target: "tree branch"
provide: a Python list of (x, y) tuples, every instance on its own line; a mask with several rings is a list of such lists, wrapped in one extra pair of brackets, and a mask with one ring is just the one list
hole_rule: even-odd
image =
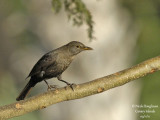
[(50, 105), (58, 103), (64, 101), (72, 100), (81, 98), (95, 94), (100, 93), (112, 88), (117, 87), (129, 82), (138, 78), (143, 77), (146, 75), (154, 72), (160, 70), (160, 56), (153, 58), (143, 62), (137, 65), (119, 72), (100, 78), (94, 80), (89, 82), (77, 85), (76, 84), (75, 88), (73, 92), (69, 87), (60, 88), (56, 90), (49, 91), (30, 98), (28, 99), (13, 103), (14, 104), (7, 105), (0, 107), (0, 119), (6, 119), (22, 115), (26, 113), (45, 108)]
[(55, 12), (56, 13), (57, 13), (62, 9), (62, 5), (64, 4), (65, 12), (66, 12), (69, 19), (69, 20), (73, 21), (73, 25), (80, 26), (84, 24), (86, 24), (88, 26), (87, 30), (88, 34), (88, 38), (91, 40), (95, 39), (94, 34), (93, 36), (94, 32), (94, 23), (92, 15), (82, 0), (62, 0), (64, 1), (58, 0), (52, 0), (52, 7)]

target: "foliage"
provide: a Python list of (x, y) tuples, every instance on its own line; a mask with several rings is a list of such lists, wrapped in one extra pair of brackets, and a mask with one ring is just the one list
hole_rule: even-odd
[(73, 21), (73, 25), (79, 26), (83, 25), (84, 22), (88, 27), (87, 32), (88, 32), (88, 36), (90, 40), (94, 39), (93, 32), (93, 26), (94, 22), (93, 22), (91, 13), (90, 12), (86, 7), (84, 3), (80, 0), (62, 0), (64, 1), (58, 0), (52, 0), (52, 4), (53, 10), (54, 10), (56, 14), (57, 13), (61, 10), (62, 6), (62, 2), (63, 2), (65, 10), (70, 21), (71, 20)]

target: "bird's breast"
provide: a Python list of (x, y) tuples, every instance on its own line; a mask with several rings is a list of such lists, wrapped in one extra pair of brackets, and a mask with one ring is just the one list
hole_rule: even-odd
[(57, 63), (58, 67), (59, 68), (62, 70), (65, 70), (70, 64), (72, 61), (73, 60), (67, 59), (62, 59), (57, 62), (58, 64)]

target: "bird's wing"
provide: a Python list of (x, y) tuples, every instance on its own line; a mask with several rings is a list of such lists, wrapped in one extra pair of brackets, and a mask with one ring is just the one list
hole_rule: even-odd
[(37, 74), (40, 74), (43, 70), (45, 72), (46, 69), (50, 66), (54, 64), (55, 64), (57, 56), (57, 53), (53, 54), (49, 52), (50, 53), (48, 53), (43, 56), (42, 57), (34, 66), (29, 74), (27, 78), (31, 76), (33, 76)]

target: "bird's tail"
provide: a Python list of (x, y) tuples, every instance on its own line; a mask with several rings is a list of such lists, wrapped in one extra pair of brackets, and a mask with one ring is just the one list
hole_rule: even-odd
[(29, 82), (27, 84), (19, 95), (16, 99), (17, 101), (24, 100), (24, 99), (32, 88), (33, 87), (38, 83), (36, 82), (31, 78)]

